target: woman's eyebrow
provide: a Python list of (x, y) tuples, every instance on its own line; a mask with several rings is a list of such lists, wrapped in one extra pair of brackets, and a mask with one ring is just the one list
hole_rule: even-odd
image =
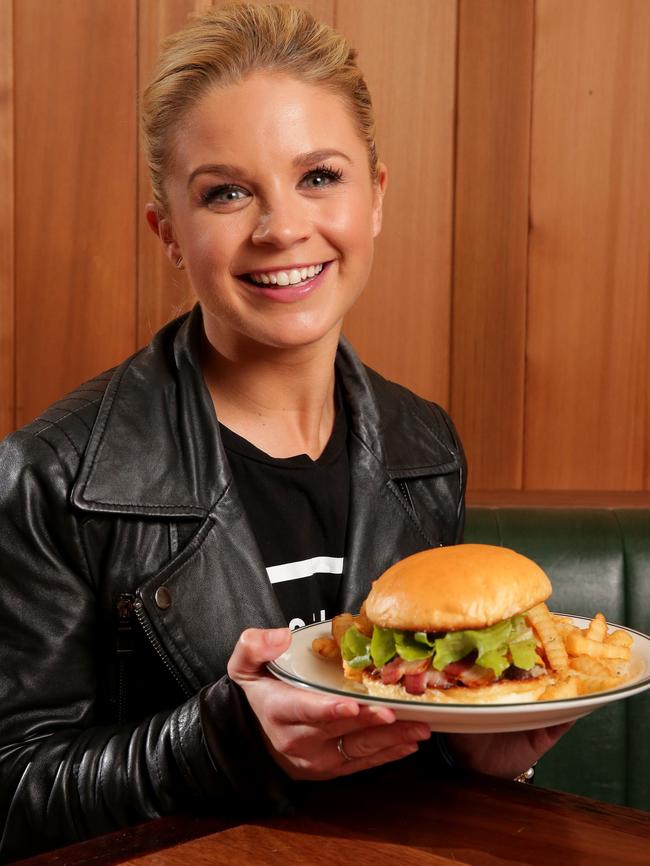
[(341, 157), (351, 164), (353, 162), (348, 155), (341, 151), (334, 149), (323, 149), (310, 152), (296, 156), (293, 161), (293, 165), (297, 167), (302, 167), (328, 159), (335, 156)]
[(237, 166), (230, 164), (206, 164), (198, 167), (192, 171), (188, 179), (188, 185), (189, 187), (195, 177), (201, 174), (218, 174), (230, 178), (241, 178), (245, 173), (243, 169)]
[[(243, 168), (230, 164), (218, 163), (220, 164), (207, 164), (199, 166), (192, 171), (188, 179), (188, 187), (195, 177), (201, 174), (218, 174), (227, 178), (242, 178), (246, 173)], [(321, 149), (297, 155), (293, 160), (294, 167), (305, 167), (325, 160), (336, 156), (345, 159), (348, 163), (352, 163), (351, 158), (343, 152), (335, 149)]]

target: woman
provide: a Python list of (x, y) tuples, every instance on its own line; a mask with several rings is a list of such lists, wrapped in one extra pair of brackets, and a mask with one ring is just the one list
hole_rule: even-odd
[(291, 626), (359, 607), (372, 580), (394, 561), (429, 546), (457, 543), (462, 535), (465, 468), (460, 444), (445, 412), (364, 368), (340, 334), (342, 320), (366, 284), (388, 176), (375, 151), (370, 97), (345, 40), (301, 10), (268, 6), (241, 6), (206, 14), (170, 40), (144, 100), (144, 128), (155, 198), (145, 214), (174, 267), (185, 268), (200, 302), (189, 316), (168, 324), (147, 348), (65, 398), (2, 444), (1, 616), (3, 640), (0, 749), (4, 858), (17, 857), (182, 809), (283, 808), (295, 794), (296, 782), (332, 778), (394, 761), (417, 751), (427, 773), (448, 760), (510, 777), (528, 767), (561, 732), (430, 739), (426, 726), (396, 721), (392, 711), (293, 689), (265, 674), (265, 664), (288, 648)]

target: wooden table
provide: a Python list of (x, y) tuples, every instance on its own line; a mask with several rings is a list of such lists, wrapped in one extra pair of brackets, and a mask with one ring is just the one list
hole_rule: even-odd
[(619, 807), (531, 786), (473, 775), (453, 776), (429, 782), (417, 777), (405, 782), (404, 774), (386, 773), (379, 779), (363, 775), (340, 782), (310, 786), (295, 816), (242, 822), (231, 820), (182, 816), (166, 818), (20, 862), (22, 866), (106, 866), (113, 864), (148, 866), (203, 866), (209, 864), (263, 866), (380, 866), (385, 863), (400, 866), (603, 866), (650, 866), (650, 813)]

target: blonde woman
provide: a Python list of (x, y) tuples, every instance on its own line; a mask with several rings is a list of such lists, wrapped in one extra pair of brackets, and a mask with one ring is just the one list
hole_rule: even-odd
[(291, 628), (359, 607), (373, 579), (394, 561), (428, 547), (462, 540), (465, 468), (461, 445), (445, 412), (364, 367), (341, 335), (342, 321), (368, 279), (388, 175), (376, 155), (371, 101), (353, 52), (341, 36), (296, 8), (242, 5), (205, 14), (169, 40), (143, 102), (143, 126), (154, 194), (145, 216), (173, 267), (185, 269), (199, 302), (190, 315), (169, 323), (143, 351), (74, 392), (4, 442), (0, 451), (1, 694), (0, 762), (3, 857), (15, 857), (186, 808), (213, 811), (285, 808), (303, 780), (332, 779), (413, 755), (432, 778), (445, 760), (510, 777), (522, 772), (559, 736), (559, 730), (503, 736), (449, 737), (444, 745), (423, 725), (396, 721), (392, 711), (294, 689), (269, 677), (264, 664), (287, 649)]

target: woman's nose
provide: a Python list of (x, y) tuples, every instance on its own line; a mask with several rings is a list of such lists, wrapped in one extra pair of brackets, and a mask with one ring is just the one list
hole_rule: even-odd
[(282, 248), (287, 248), (302, 240), (306, 239), (311, 233), (310, 223), (301, 206), (301, 201), (295, 201), (269, 207), (260, 214), (259, 220), (253, 231), (251, 238), (255, 245), (272, 245)]

